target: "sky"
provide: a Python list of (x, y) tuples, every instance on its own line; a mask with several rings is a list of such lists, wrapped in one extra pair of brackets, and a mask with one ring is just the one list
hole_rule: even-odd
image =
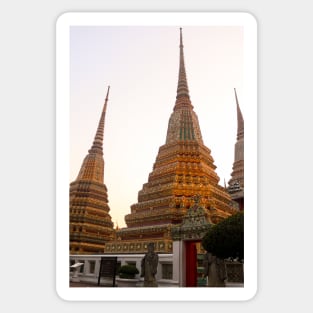
[(104, 172), (104, 182), (107, 187), (110, 212), (114, 226), (125, 227), (124, 216), (130, 213), (130, 206), (137, 202), (138, 193), (146, 182), (155, 162), (159, 147), (165, 143), (168, 122), (175, 103), (178, 77), (179, 59), (179, 27), (183, 27), (183, 37), (185, 64), (190, 97), (198, 118), (204, 144), (210, 149), (222, 187), (230, 180), (234, 158), (234, 146), (236, 142), (237, 125), (236, 104), (234, 93), (236, 89), (241, 110), (245, 119), (244, 87), (244, 45), (243, 28), (239, 26), (188, 26), (178, 25), (177, 27), (133, 26), (72, 26), (70, 33), (70, 183), (76, 179), (84, 158), (91, 146), (96, 132), (108, 86), (111, 85), (105, 123), (103, 148), (105, 165)]

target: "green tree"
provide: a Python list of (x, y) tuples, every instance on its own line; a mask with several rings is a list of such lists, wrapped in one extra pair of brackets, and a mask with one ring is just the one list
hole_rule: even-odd
[(233, 215), (225, 219), (219, 223), (211, 227), (202, 240), (202, 245), (205, 250), (211, 253), (221, 259), (231, 257), (238, 257), (243, 260), (244, 256), (244, 214), (241, 212)]

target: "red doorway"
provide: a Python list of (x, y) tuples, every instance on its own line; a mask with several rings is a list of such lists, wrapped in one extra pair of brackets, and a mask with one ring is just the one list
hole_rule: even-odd
[(197, 285), (197, 250), (196, 245), (197, 241), (185, 241), (186, 255), (186, 287), (196, 287)]

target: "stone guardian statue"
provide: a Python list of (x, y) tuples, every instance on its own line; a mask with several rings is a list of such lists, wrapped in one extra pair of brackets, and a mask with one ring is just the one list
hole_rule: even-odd
[(148, 251), (145, 255), (141, 262), (141, 277), (144, 277), (144, 287), (158, 287), (157, 282), (155, 276), (157, 272), (158, 260), (159, 259), (158, 254), (154, 252), (154, 243), (149, 243), (148, 246)]
[(211, 254), (213, 253), (206, 253), (204, 256), (204, 277), (208, 277), (207, 286), (210, 287), (225, 287), (226, 272), (225, 271), (225, 265), (223, 260), (218, 258), (214, 255)]

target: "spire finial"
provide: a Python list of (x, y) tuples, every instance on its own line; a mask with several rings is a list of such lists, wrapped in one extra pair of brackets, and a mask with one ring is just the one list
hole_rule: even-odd
[(107, 92), (105, 100), (106, 100), (107, 102), (109, 93), (110, 87), (111, 86), (108, 86)]
[(183, 44), (182, 33), (182, 27), (180, 27), (180, 47), (183, 48)]
[(236, 100), (237, 114), (237, 140), (243, 138), (244, 134), (244, 122), (241, 110), (239, 104), (238, 98), (237, 95), (236, 88), (234, 88), (235, 96)]
[(103, 143), (104, 127), (106, 111), (107, 107), (109, 93), (110, 87), (109, 85), (108, 87), (106, 96), (105, 101), (102, 112), (99, 122), (96, 134), (94, 139), (93, 144), (89, 152), (97, 152), (103, 154)]
[(109, 95), (110, 87), (109, 85), (108, 87), (106, 96), (103, 110), (104, 114), (106, 113), (107, 104)]
[(184, 105), (191, 105), (189, 94), (189, 91), (187, 81), (185, 66), (184, 58), (183, 43), (182, 29), (180, 26), (180, 46), (179, 44), (180, 52), (179, 70), (178, 81), (177, 94), (176, 99), (176, 103), (174, 109), (174, 111), (177, 106)]
[(239, 106), (239, 104), (237, 96), (236, 88), (234, 88), (235, 95), (236, 101), (237, 106)]

